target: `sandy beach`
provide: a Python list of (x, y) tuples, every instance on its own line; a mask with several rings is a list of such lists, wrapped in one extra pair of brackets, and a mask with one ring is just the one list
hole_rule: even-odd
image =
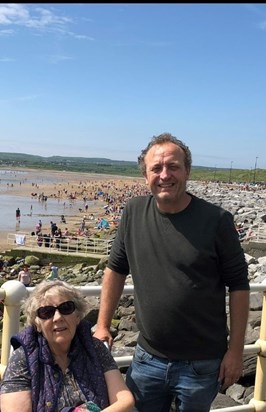
[[(16, 204), (9, 205), (14, 212), (20, 204), (20, 209), (23, 210), (23, 201), (29, 203), (32, 210), (28, 210), (27, 216), (31, 213), (32, 217), (23, 229), (29, 233), (35, 230), (35, 226), (40, 218), (43, 224), (42, 233), (50, 233), (50, 221), (54, 221), (63, 233), (66, 227), (71, 234), (77, 234), (82, 221), (85, 218), (86, 227), (90, 234), (94, 232), (97, 221), (103, 217), (110, 222), (110, 227), (112, 227), (112, 220), (118, 215), (120, 206), (133, 194), (140, 194), (145, 192), (146, 186), (143, 178), (130, 177), (84, 173), (57, 171), (53, 171), (30, 169), (21, 169), (17, 168), (13, 170), (0, 169), (0, 199), (9, 198), (16, 199)], [(58, 209), (58, 216), (53, 215), (49, 217), (49, 207), (47, 208), (48, 212), (45, 216), (38, 214), (34, 215), (36, 202), (40, 202), (40, 199), (47, 198), (46, 202), (61, 205)], [(0, 227), (1, 234), (0, 239), (0, 252), (8, 249), (7, 242), (7, 234), (11, 232)], [(63, 210), (66, 214), (66, 224), (59, 221)], [(20, 225), (16, 224), (16, 233), (21, 231)], [(106, 214), (106, 209), (110, 209), (110, 213)], [(13, 211), (14, 217), (11, 218), (15, 220), (15, 215)]]

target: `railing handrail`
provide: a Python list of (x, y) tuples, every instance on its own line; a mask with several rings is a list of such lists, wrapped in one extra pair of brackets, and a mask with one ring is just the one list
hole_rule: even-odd
[(39, 240), (37, 235), (32, 235), (27, 232), (20, 231), (15, 233), (8, 233), (7, 238), (7, 245), (14, 249), (26, 249), (32, 251), (37, 251), (45, 253), (55, 253), (88, 255), (103, 256), (108, 256), (113, 242), (113, 238), (108, 238), (92, 236), (93, 237), (81, 236), (64, 236), (60, 238), (42, 235)]
[[(70, 255), (91, 256), (99, 257), (108, 256), (113, 242), (113, 238), (109, 238), (92, 236), (89, 237), (85, 236), (79, 236), (56, 238), (46, 238), (42, 235), (42, 239), (39, 243), (36, 235), (32, 236), (29, 232), (24, 232), (20, 231), (15, 233), (8, 233), (7, 238), (7, 245), (13, 249), (24, 249), (32, 251), (36, 251), (46, 253), (54, 253)], [(246, 242), (262, 243), (266, 242), (266, 238), (265, 225), (260, 224), (257, 228), (253, 229), (251, 235), (247, 234)]]
[[(245, 345), (243, 354), (251, 354), (253, 353), (258, 355), (257, 362), (256, 375), (254, 393), (254, 398), (250, 400), (249, 405), (241, 405), (227, 408), (215, 409), (215, 412), (235, 412), (240, 411), (253, 412), (266, 411), (265, 391), (266, 383), (266, 283), (255, 284), (251, 282), (250, 287), (251, 292), (256, 291), (263, 292), (264, 296), (263, 301), (262, 317), (260, 337), (255, 344)], [(2, 379), (10, 354), (10, 340), (11, 336), (19, 332), (19, 323), (21, 304), (22, 300), (26, 298), (35, 288), (31, 287), (26, 288), (22, 283), (16, 280), (9, 280), (2, 285), (0, 289), (0, 298), (4, 304), (4, 309), (1, 356), (0, 375)], [(100, 296), (102, 286), (74, 286), (79, 289), (84, 296)], [(132, 356), (119, 356), (114, 358), (117, 363), (118, 367), (124, 367), (128, 366), (132, 360)], [(134, 285), (125, 285), (122, 294), (127, 295), (134, 293)], [(258, 374), (258, 369), (262, 369), (262, 373)], [(259, 362), (262, 362), (262, 368)]]

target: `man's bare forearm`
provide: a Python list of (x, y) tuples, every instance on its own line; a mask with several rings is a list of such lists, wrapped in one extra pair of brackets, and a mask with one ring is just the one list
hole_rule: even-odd
[(230, 293), (230, 332), (229, 349), (237, 352), (242, 351), (244, 344), (245, 334), (248, 317), (249, 311), (249, 291), (243, 291), (235, 291)]
[(230, 309), (230, 326), (229, 345), (221, 364), (219, 376), (219, 379), (222, 384), (223, 389), (228, 387), (237, 382), (242, 373), (243, 367), (243, 352), (245, 337), (246, 326), (249, 312), (249, 291), (240, 290), (238, 291), (234, 291), (230, 293), (229, 303)]
[(126, 277), (115, 272), (108, 268), (106, 268), (104, 274), (100, 302), (100, 307), (97, 324), (97, 328), (109, 328), (112, 320), (113, 315), (120, 299), (123, 290)]

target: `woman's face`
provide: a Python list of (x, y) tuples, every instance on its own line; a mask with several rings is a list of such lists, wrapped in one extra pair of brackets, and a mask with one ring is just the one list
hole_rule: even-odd
[[(37, 330), (42, 333), (47, 340), (50, 348), (53, 352), (57, 354), (62, 351), (66, 352), (69, 350), (71, 343), (76, 331), (77, 326), (80, 321), (77, 310), (75, 308), (74, 312), (68, 315), (62, 315), (57, 308), (54, 315), (49, 319), (44, 320), (37, 317)], [(56, 307), (63, 303), (70, 300), (69, 297), (64, 296), (60, 295), (49, 295), (44, 297), (44, 299), (40, 306), (54, 306)]]

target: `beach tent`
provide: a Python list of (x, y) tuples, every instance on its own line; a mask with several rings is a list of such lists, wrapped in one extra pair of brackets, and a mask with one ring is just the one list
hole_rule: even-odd
[(98, 229), (109, 229), (110, 227), (109, 222), (105, 219), (102, 218), (98, 225), (97, 226)]

